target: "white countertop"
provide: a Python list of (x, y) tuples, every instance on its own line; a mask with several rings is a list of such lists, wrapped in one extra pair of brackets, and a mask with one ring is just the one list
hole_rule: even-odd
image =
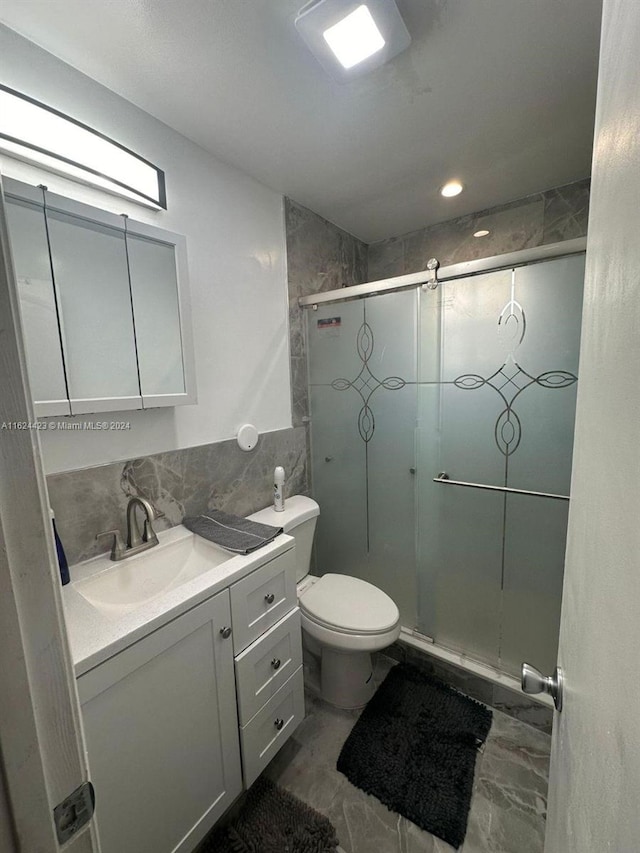
[[(232, 555), (229, 559), (181, 585), (154, 596), (141, 603), (133, 609), (125, 610), (115, 607), (111, 609), (95, 607), (75, 588), (74, 584), (125, 563), (134, 569), (137, 558), (153, 553), (153, 548), (120, 562), (112, 562), (108, 555), (102, 555), (70, 567), (71, 582), (62, 588), (64, 612), (76, 676), (80, 676), (151, 632), (194, 607), (294, 546), (294, 539), (282, 533), (272, 542), (248, 555)], [(157, 534), (161, 546), (195, 535), (181, 525)]]

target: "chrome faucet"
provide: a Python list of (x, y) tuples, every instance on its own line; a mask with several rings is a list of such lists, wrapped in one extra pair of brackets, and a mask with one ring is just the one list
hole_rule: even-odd
[[(158, 544), (158, 539), (152, 524), (156, 517), (156, 513), (149, 501), (145, 498), (134, 496), (128, 502), (126, 515), (127, 525), (127, 537), (126, 546), (122, 541), (120, 531), (116, 529), (97, 534), (96, 539), (109, 535), (114, 536), (110, 557), (114, 561), (122, 560), (148, 549)], [(141, 535), (136, 516), (137, 507), (141, 508), (145, 514), (144, 528)]]

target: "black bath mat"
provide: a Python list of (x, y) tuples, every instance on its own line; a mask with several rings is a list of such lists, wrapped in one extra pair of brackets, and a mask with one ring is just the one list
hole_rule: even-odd
[(266, 778), (260, 777), (250, 789), (238, 815), (228, 825), (214, 830), (201, 849), (201, 853), (336, 853), (338, 842), (333, 825), (328, 819)]
[(457, 692), (447, 685), (407, 664), (399, 664), (392, 669), (363, 712), (344, 745), (336, 766), (352, 783), (422, 828), (457, 848), (464, 842), (472, 791), (477, 750), (484, 742), (491, 726), (492, 714), (485, 706)]

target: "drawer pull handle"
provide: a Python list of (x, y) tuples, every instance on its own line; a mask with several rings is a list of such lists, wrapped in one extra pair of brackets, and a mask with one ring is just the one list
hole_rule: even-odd
[(231, 627), (224, 627), (220, 629), (220, 633), (223, 638), (224, 639), (228, 639), (231, 635), (232, 631)]
[(274, 670), (278, 670), (281, 665), (281, 660), (277, 658), (274, 658), (271, 662), (271, 664)]
[(279, 718), (275, 720), (274, 724), (278, 731), (279, 731), (283, 728), (284, 724), (284, 720)]
[(264, 597), (267, 604), (271, 604), (273, 603), (275, 599), (275, 595), (273, 593), (269, 593), (264, 596)]

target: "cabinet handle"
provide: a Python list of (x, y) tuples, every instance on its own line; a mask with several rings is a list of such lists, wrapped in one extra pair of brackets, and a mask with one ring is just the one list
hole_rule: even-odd
[(224, 627), (220, 629), (220, 633), (223, 638), (224, 639), (228, 639), (231, 635), (232, 631), (231, 627)]
[(274, 722), (275, 727), (279, 732), (283, 727), (284, 723), (283, 719), (277, 718)]
[(274, 670), (278, 670), (281, 665), (281, 660), (277, 658), (274, 658), (271, 662), (271, 664)]
[(264, 597), (267, 604), (271, 604), (275, 601), (275, 597), (273, 593), (269, 593), (264, 596)]

